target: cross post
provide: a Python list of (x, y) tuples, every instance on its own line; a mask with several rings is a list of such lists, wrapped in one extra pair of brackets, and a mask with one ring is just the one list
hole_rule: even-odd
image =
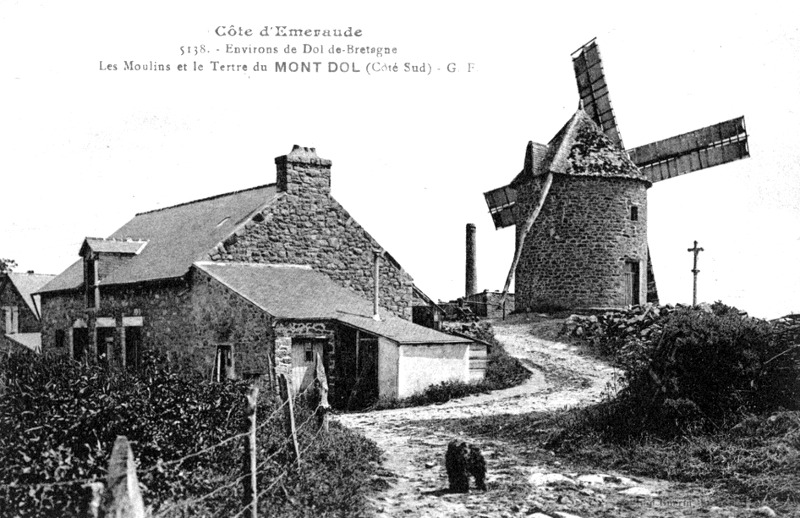
[(693, 267), (692, 271), (693, 275), (693, 306), (697, 306), (697, 276), (699, 272), (697, 268), (698, 253), (705, 250), (702, 248), (698, 248), (698, 243), (695, 239), (693, 248), (686, 249), (689, 252), (693, 252), (694, 256)]

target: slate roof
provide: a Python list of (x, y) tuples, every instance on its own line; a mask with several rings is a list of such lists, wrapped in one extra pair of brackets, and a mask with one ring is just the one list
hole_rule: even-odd
[(195, 266), (269, 314), (279, 319), (316, 320), (334, 320), (389, 339), (401, 344), (432, 344), (471, 343), (470, 339), (446, 334), (415, 324), (391, 314), (385, 310), (380, 311), (381, 321), (373, 320), (373, 304), (349, 289), (341, 287), (325, 275), (306, 266), (280, 265), (269, 265), (257, 263), (196, 262)]
[(37, 353), (41, 353), (41, 333), (24, 333), (4, 334), (5, 338), (19, 345), (27, 348)]
[[(99, 246), (98, 241), (106, 242), (101, 246), (113, 248), (113, 239), (123, 243), (125, 239), (146, 240), (147, 244), (140, 253), (127, 259), (100, 281), (101, 285), (125, 284), (180, 277), (187, 273), (193, 262), (208, 258), (207, 254), (219, 243), (231, 235), (257, 211), (261, 210), (276, 199), (275, 183), (220, 195), (138, 214), (106, 240), (92, 241)], [(78, 260), (42, 289), (41, 293), (76, 289), (82, 287), (83, 275), (82, 260)]]
[(40, 317), (40, 301), (39, 296), (34, 294), (56, 277), (55, 275), (28, 273), (20, 273), (12, 272), (7, 274), (9, 279), (38, 320)]

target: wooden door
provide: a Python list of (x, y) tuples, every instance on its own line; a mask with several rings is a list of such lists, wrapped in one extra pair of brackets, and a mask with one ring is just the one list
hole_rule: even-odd
[(639, 282), (640, 274), (639, 265), (638, 261), (627, 261), (625, 264), (625, 270), (624, 274), (625, 280), (625, 300), (624, 302), (626, 306), (636, 305), (640, 304), (640, 280)]
[(314, 378), (315, 355), (319, 354), (322, 358), (324, 340), (304, 338), (294, 338), (292, 341), (292, 376), (293, 388), (296, 394), (307, 388)]

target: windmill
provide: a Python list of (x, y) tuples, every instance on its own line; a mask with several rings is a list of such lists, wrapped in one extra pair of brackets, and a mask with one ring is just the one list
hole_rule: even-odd
[(658, 300), (646, 239), (646, 191), (652, 184), (692, 172), (749, 157), (747, 134), (743, 116), (625, 151), (614, 114), (598, 47), (594, 38), (572, 54), (580, 101), (579, 110), (547, 145), (528, 142), (523, 169), (509, 185), (484, 193), (496, 229), (517, 225), (517, 243), (514, 257), (504, 290), (505, 294), (515, 273), (517, 277), (517, 308), (549, 306), (578, 307), (612, 307), (642, 303), (644, 298)]

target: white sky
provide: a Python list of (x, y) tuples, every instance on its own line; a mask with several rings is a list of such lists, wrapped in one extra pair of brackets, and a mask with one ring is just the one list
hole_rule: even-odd
[[(0, 1), (0, 256), (17, 259), (18, 269), (57, 274), (75, 260), (84, 236), (108, 236), (138, 212), (275, 181), (274, 157), (288, 153), (293, 144), (316, 147), (320, 156), (333, 160), (333, 194), (435, 300), (458, 297), (464, 290), (464, 226), (477, 223), (479, 289), (501, 289), (513, 254), (513, 228), (495, 231), (481, 193), (509, 182), (522, 167), (527, 140), (546, 143), (576, 109), (578, 100), (570, 53), (596, 35), (621, 133), (628, 149), (745, 114), (752, 158), (656, 184), (649, 192), (649, 241), (662, 302), (691, 301), (691, 254), (686, 251), (696, 239), (705, 250), (700, 257), (699, 299), (720, 300), (767, 318), (800, 311), (800, 152), (797, 143), (800, 132), (800, 17), (791, 3), (753, 2), (570, 3), (454, 2), (239, 2), (234, 6), (216, 2)], [(223, 50), (225, 44), (283, 46), (302, 43), (398, 47), (397, 56), (266, 55), (242, 57), (221, 53), (182, 59), (180, 45), (200, 45)], [(217, 26), (230, 24), (258, 30), (267, 24), (311, 28), (361, 28), (364, 34), (360, 39), (220, 38), (212, 33)], [(277, 74), (271, 64), (289, 60), (356, 62), (362, 73)], [(268, 73), (177, 72), (176, 64), (213, 60), (229, 63), (267, 62)], [(369, 76), (362, 71), (370, 61), (428, 63), (441, 70), (428, 75), (403, 73)], [(172, 72), (100, 71), (99, 61), (121, 65), (123, 60), (171, 64)], [(444, 69), (448, 63), (475, 63), (475, 71), (449, 74)]]

